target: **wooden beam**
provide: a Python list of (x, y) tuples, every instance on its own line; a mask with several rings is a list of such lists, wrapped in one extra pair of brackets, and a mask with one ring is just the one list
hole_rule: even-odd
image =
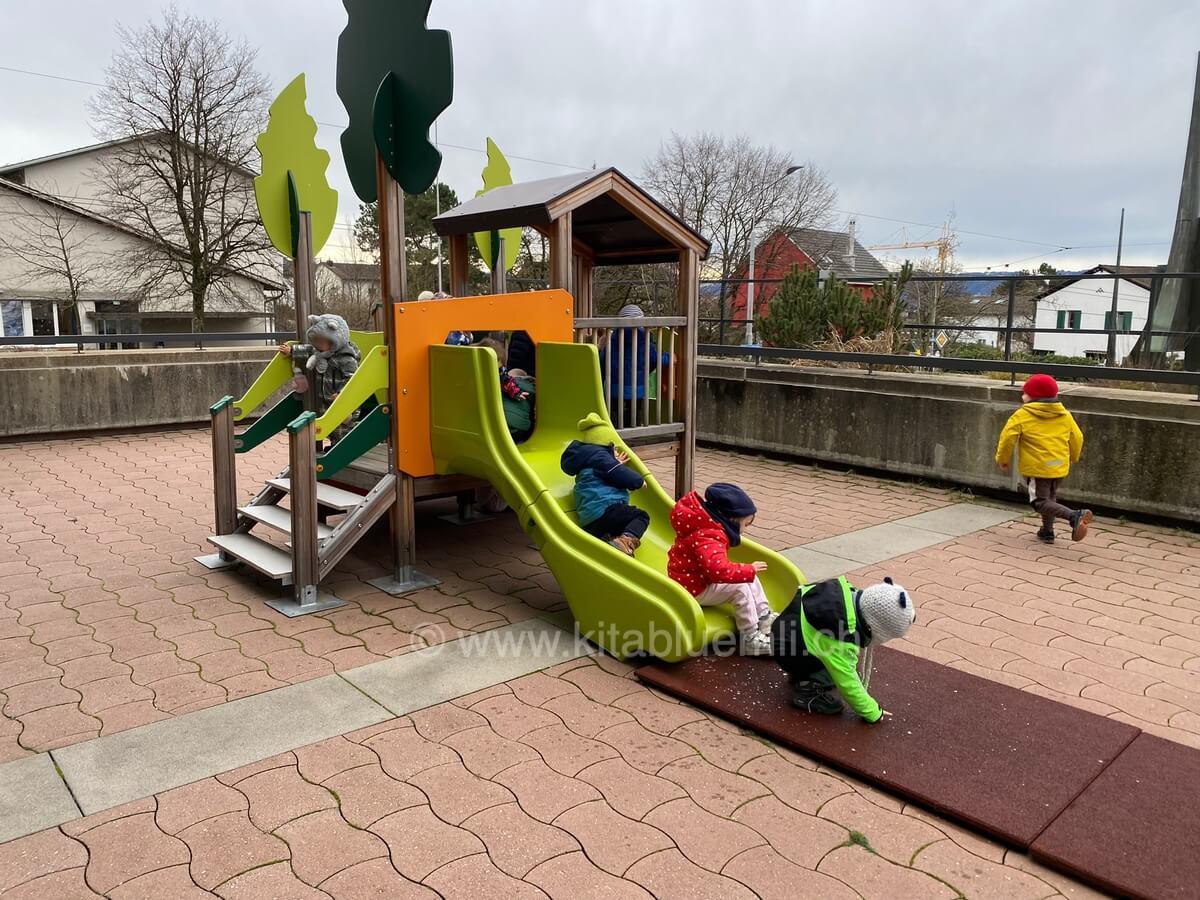
[(576, 255), (575, 260), (575, 274), (574, 278), (575, 316), (579, 318), (588, 318), (594, 314), (593, 279), (594, 266), (591, 260), (585, 257)]
[(632, 448), (641, 462), (646, 462), (669, 457), (676, 457), (679, 452), (679, 442), (672, 442), (642, 445), (637, 445)]
[(572, 244), (573, 239), (572, 228), (572, 214), (568, 211), (555, 220), (553, 230), (550, 235), (550, 287), (562, 289), (573, 294), (572, 271), (574, 254)]
[(450, 268), (449, 293), (455, 297), (466, 297), (469, 289), (469, 237), (465, 234), (456, 234), (448, 237)]
[(680, 252), (677, 294), (677, 314), (686, 316), (688, 323), (680, 335), (678, 359), (671, 362), (676, 371), (677, 413), (684, 427), (679, 443), (680, 449), (676, 462), (675, 494), (677, 499), (693, 489), (695, 473), (696, 417), (696, 384), (697, 374), (696, 355), (698, 324), (699, 262), (697, 251), (688, 247)]

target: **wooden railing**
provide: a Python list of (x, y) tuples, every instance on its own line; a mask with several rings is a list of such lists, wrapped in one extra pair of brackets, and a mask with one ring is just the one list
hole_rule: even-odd
[(618, 317), (580, 318), (575, 319), (575, 342), (590, 343), (598, 347), (605, 394), (611, 420), (626, 440), (657, 437), (668, 438), (684, 431), (683, 409), (676, 401), (680, 354), (686, 344), (687, 318), (680, 316), (662, 317), (622, 318)]

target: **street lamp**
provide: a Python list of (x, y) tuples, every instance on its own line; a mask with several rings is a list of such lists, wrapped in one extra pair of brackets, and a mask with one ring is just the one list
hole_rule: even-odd
[[(755, 274), (755, 233), (757, 229), (757, 224), (751, 229), (749, 251), (746, 313), (747, 323), (745, 337), (745, 344), (754, 345), (755, 286), (754, 282)], [(781, 176), (769, 184), (766, 189), (773, 187), (804, 167), (800, 165), (790, 165)]]

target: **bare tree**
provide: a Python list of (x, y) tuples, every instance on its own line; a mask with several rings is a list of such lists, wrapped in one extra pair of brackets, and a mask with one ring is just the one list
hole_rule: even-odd
[[(789, 176), (787, 170), (796, 164), (790, 155), (774, 147), (754, 145), (746, 135), (729, 139), (708, 133), (684, 137), (674, 133), (643, 166), (643, 182), (665, 206), (713, 243), (708, 264), (723, 281), (735, 277), (747, 264), (751, 238), (761, 241), (774, 228), (789, 230), (827, 225), (831, 221), (837, 192), (823, 171), (810, 165)], [(774, 261), (763, 259), (764, 266)]]
[(99, 135), (107, 139), (141, 138), (116, 145), (97, 171), (110, 216), (152, 238), (133, 262), (146, 289), (180, 280), (192, 296), (192, 330), (203, 331), (209, 293), (220, 296), (235, 276), (263, 273), (269, 243), (259, 221), (252, 182), (256, 152), (254, 141), (265, 120), (269, 83), (255, 68), (256, 52), (243, 41), (234, 41), (216, 22), (183, 14), (171, 6), (161, 20), (136, 29), (119, 27), (121, 45), (107, 69), (105, 84), (92, 101), (93, 122)]
[(83, 216), (54, 203), (29, 201), (21, 197), (18, 202), (21, 219), (20, 237), (0, 237), (0, 249), (19, 262), (22, 276), (36, 282), (53, 284), (61, 333), (79, 333), (78, 304), (87, 289), (105, 276), (106, 261), (99, 255), (98, 238), (89, 231)]

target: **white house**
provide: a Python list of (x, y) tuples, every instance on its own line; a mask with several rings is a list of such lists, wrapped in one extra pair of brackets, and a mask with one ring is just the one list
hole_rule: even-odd
[(1121, 266), (1119, 270), (1112, 266), (1100, 265), (1081, 274), (1106, 273), (1123, 276), (1118, 279), (1096, 279), (1072, 278), (1035, 298), (1035, 328), (1053, 330), (1035, 333), (1033, 347), (1035, 351), (1071, 356), (1085, 356), (1102, 359), (1107, 357), (1108, 336), (1104, 333), (1090, 334), (1079, 332), (1089, 329), (1109, 328), (1114, 283), (1118, 283), (1118, 310), (1114, 326), (1118, 331), (1116, 346), (1118, 364), (1129, 355), (1147, 321), (1152, 277), (1159, 269), (1152, 266)]
[[(192, 298), (179, 275), (170, 274), (146, 290), (127, 264), (152, 238), (105, 215), (96, 171), (121, 142), (110, 142), (0, 167), (0, 336), (15, 337), (77, 333), (127, 335), (148, 332), (174, 333), (190, 331)], [(232, 275), (211, 291), (206, 305), (206, 331), (269, 331), (270, 307), (285, 285), (266, 254), (250, 273)], [(240, 177), (251, 179), (254, 173), (238, 169)]]

